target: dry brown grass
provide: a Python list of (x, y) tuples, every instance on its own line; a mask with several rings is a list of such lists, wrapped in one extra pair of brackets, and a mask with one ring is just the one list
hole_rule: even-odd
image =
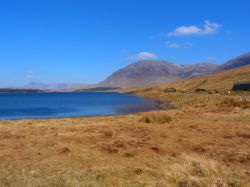
[(166, 111), (154, 111), (150, 112), (146, 112), (141, 114), (140, 122), (148, 123), (161, 124), (170, 123), (172, 121), (172, 117), (169, 115), (168, 115)]
[(151, 125), (141, 122), (141, 115), (98, 117), (74, 118), (43, 120), (32, 120), (0, 121), (0, 186), (195, 186), (208, 186), (212, 184), (216, 186), (249, 186), (250, 144), (249, 140), (250, 134), (250, 113), (248, 109), (243, 109), (238, 113), (221, 108), (218, 112), (215, 107), (201, 107), (197, 108), (188, 106), (178, 109), (161, 112), (174, 118), (170, 125), (161, 125), (155, 122)]
[(202, 158), (195, 156), (182, 155), (177, 158), (171, 159), (171, 164), (167, 165), (166, 172), (167, 179), (171, 186), (186, 187), (191, 187), (195, 186), (200, 187), (215, 187), (224, 186), (231, 187), (242, 186), (247, 185), (241, 180), (241, 176), (237, 173), (229, 170), (225, 167), (221, 166), (218, 162), (206, 158)]
[(224, 99), (220, 104), (220, 106), (225, 107), (238, 107), (244, 109), (250, 108), (250, 101), (249, 101), (246, 99), (240, 97), (238, 98), (231, 98), (229, 97), (228, 99), (228, 97)]

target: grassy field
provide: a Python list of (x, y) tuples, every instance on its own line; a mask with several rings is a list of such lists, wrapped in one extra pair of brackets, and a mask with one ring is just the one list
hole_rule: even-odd
[[(164, 103), (171, 103), (176, 109), (156, 111), (120, 116), (92, 117), (71, 118), (59, 119), (0, 121), (0, 186), (105, 186), (158, 186), (162, 187), (169, 186), (183, 187), (194, 186), (223, 187), (250, 186), (250, 100), (243, 97), (249, 93), (235, 93), (231, 95), (224, 95), (222, 89), (227, 89), (232, 84), (220, 82), (215, 78), (214, 88), (210, 78), (214, 78), (210, 74), (203, 86), (185, 87), (193, 82), (198, 82), (197, 78), (171, 84), (166, 84), (153, 87), (139, 88), (124, 91), (130, 91), (134, 94), (160, 100)], [(221, 89), (221, 93), (195, 92), (196, 88), (211, 89)], [(248, 71), (249, 67), (234, 71), (234, 76), (238, 76), (236, 72)], [(177, 92), (169, 88), (176, 88)], [(216, 77), (222, 75), (217, 73)]]

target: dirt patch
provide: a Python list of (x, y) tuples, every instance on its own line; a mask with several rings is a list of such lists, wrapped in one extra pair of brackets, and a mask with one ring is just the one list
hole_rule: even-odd
[(61, 149), (60, 152), (62, 154), (68, 154), (72, 151), (67, 147), (65, 147)]
[(118, 153), (119, 151), (119, 150), (116, 146), (112, 145), (103, 145), (101, 148), (101, 150), (107, 153), (114, 154), (114, 153)]
[(150, 149), (154, 152), (158, 154), (163, 153), (163, 151), (158, 147), (151, 147)]
[(113, 132), (111, 131), (106, 131), (108, 132), (104, 132), (102, 135), (102, 138), (112, 138), (113, 136)]
[(199, 146), (195, 146), (193, 149), (194, 152), (202, 153), (207, 151), (206, 150), (204, 147)]
[(249, 139), (250, 139), (250, 134), (242, 133), (237, 133), (237, 136), (242, 138)]

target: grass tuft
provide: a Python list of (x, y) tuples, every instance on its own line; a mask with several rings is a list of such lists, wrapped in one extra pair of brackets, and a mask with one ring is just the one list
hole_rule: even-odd
[(149, 112), (143, 113), (141, 119), (140, 117), (140, 122), (149, 123), (156, 123), (161, 124), (170, 123), (172, 121), (172, 117), (165, 112), (163, 111), (152, 111), (154, 112)]
[(131, 158), (135, 156), (137, 154), (134, 152), (126, 152), (125, 154), (124, 152), (124, 157)]

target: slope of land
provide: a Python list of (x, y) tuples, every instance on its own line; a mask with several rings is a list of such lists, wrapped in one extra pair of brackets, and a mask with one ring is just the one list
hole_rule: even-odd
[(228, 61), (222, 65), (218, 67), (219, 72), (220, 71), (227, 70), (243, 66), (250, 64), (250, 53), (246, 53), (246, 54), (241, 55)]
[(170, 84), (166, 86), (171, 87), (185, 91), (191, 91), (199, 88), (204, 89), (216, 89), (219, 91), (224, 91), (232, 88), (234, 83), (237, 82), (242, 82), (249, 81), (250, 79), (250, 65), (246, 65), (248, 66), (243, 66), (238, 68), (225, 71), (208, 75), (200, 77), (197, 77), (186, 80), (180, 81)]
[(217, 68), (217, 65), (206, 63), (202, 63), (190, 65), (178, 65), (169, 62), (157, 60), (144, 60), (131, 64), (115, 72), (110, 76), (102, 82), (97, 85), (105, 87), (129, 87), (141, 85), (146, 85), (165, 82), (170, 82), (175, 81), (182, 78), (187, 78), (193, 76), (203, 75), (209, 73), (213, 71)]
[(136, 90), (136, 91), (140, 90), (142, 91), (150, 89), (158, 90), (162, 90), (172, 88), (182, 91), (187, 92), (191, 92), (197, 90), (195, 89), (216, 90), (219, 92), (224, 92), (233, 88), (234, 83), (241, 82), (249, 82), (250, 80), (250, 65), (246, 65), (241, 67), (225, 71), (215, 73), (198, 77), (188, 78), (190, 79), (179, 80), (175, 82), (148, 86), (120, 89), (121, 92), (127, 92)]

